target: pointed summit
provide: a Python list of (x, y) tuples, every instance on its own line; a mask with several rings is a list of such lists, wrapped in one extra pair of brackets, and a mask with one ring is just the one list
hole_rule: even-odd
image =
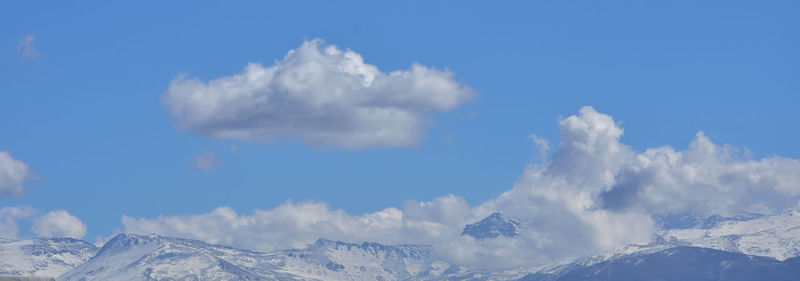
[(521, 232), (522, 224), (518, 219), (503, 217), (498, 211), (480, 221), (472, 224), (465, 225), (462, 235), (468, 235), (477, 239), (494, 238), (499, 236), (514, 237), (518, 236)]

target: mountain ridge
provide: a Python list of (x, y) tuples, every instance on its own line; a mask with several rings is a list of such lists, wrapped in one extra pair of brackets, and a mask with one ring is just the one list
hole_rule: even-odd
[[(157, 235), (120, 234), (112, 238), (99, 249), (83, 241), (72, 239), (49, 238), (22, 240), (0, 239), (0, 263), (24, 253), (30, 259), (58, 259), (67, 254), (83, 253), (80, 265), (72, 259), (74, 266), (59, 276), (57, 280), (315, 280), (534, 280), (549, 281), (583, 277), (587, 280), (612, 280), (632, 274), (645, 274), (630, 264), (644, 264), (655, 268), (659, 267), (647, 261), (661, 261), (666, 269), (684, 266), (682, 260), (673, 259), (666, 253), (684, 253), (688, 257), (699, 259), (704, 255), (719, 262), (737, 261), (738, 270), (780, 269), (785, 264), (800, 264), (800, 211), (792, 210), (777, 214), (746, 219), (733, 219), (717, 222), (711, 227), (665, 230), (658, 233), (650, 243), (624, 246), (594, 256), (579, 258), (569, 262), (546, 266), (513, 268), (505, 270), (475, 270), (439, 259), (431, 245), (386, 245), (373, 242), (351, 243), (321, 238), (303, 248), (281, 250), (263, 253), (189, 239)], [(504, 217), (497, 212), (471, 225), (482, 228), (477, 232), (498, 234), (478, 239), (491, 239), (502, 235), (498, 227), (516, 219)], [(15, 275), (31, 274), (31, 268), (19, 262), (16, 269), (7, 271)], [(716, 276), (727, 270), (708, 264), (706, 268)], [(605, 275), (585, 275), (591, 269), (609, 273)], [(511, 228), (518, 236), (524, 229), (520, 223)], [(61, 265), (57, 260), (41, 263), (47, 265)], [(39, 273), (59, 273), (39, 268)]]

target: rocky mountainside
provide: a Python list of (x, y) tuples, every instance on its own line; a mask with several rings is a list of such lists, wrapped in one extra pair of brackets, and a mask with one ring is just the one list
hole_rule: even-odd
[(482, 220), (475, 223), (466, 225), (463, 230), (462, 235), (467, 235), (478, 239), (493, 238), (500, 236), (513, 237), (519, 236), (523, 229), (521, 221), (515, 218), (507, 218), (496, 212), (487, 217)]

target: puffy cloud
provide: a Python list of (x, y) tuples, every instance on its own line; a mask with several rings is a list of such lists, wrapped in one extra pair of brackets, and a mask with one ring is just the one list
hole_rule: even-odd
[(727, 145), (715, 145), (704, 133), (698, 132), (686, 151), (677, 151), (670, 147), (653, 148), (637, 155), (630, 163), (618, 171), (615, 177), (615, 184), (600, 197), (606, 208), (639, 210), (650, 213), (692, 213), (702, 215), (730, 215), (743, 212), (772, 213), (797, 205), (797, 199), (800, 194), (800, 160), (776, 156), (755, 160), (739, 155), (738, 150)]
[[(650, 239), (656, 228), (651, 218), (652, 214), (673, 213), (721, 214), (751, 211), (769, 211), (797, 205), (800, 188), (800, 161), (776, 156), (758, 160), (738, 156), (737, 150), (726, 145), (716, 145), (699, 132), (686, 151), (678, 151), (668, 146), (637, 152), (619, 141), (624, 131), (611, 116), (597, 112), (591, 107), (582, 107), (577, 114), (561, 120), (561, 142), (549, 161), (530, 164), (513, 187), (496, 198), (474, 207), (469, 207), (462, 198), (452, 195), (425, 202), (409, 201), (401, 209), (393, 208), (361, 215), (352, 215), (340, 210), (332, 210), (323, 203), (287, 203), (270, 210), (257, 210), (248, 215), (240, 215), (225, 206), (206, 214), (190, 216), (164, 216), (152, 219), (123, 217), (124, 231), (140, 233), (156, 233), (194, 238), (252, 249), (265, 250), (302, 246), (320, 237), (349, 241), (372, 241), (391, 244), (400, 243), (432, 244), (441, 256), (453, 262), (478, 268), (500, 268), (551, 262), (594, 253), (628, 243), (644, 242)], [(495, 211), (519, 219), (527, 226), (520, 237), (502, 237), (480, 240), (460, 235), (464, 225), (486, 217)], [(541, 148), (547, 143), (540, 139), (536, 144)]]
[(191, 161), (194, 166), (199, 169), (207, 171), (212, 169), (220, 163), (216, 156), (213, 152), (207, 152), (202, 155), (192, 157)]
[(27, 206), (10, 206), (6, 207), (0, 208), (0, 238), (8, 238), (13, 239), (18, 237), (19, 233), (19, 229), (17, 221), (19, 219), (29, 218), (37, 212), (34, 208)]
[(42, 216), (33, 220), (32, 231), (37, 235), (41, 237), (66, 237), (78, 239), (82, 238), (86, 234), (87, 230), (86, 225), (77, 217), (64, 210), (55, 210), (49, 212)]
[[(649, 214), (603, 209), (597, 200), (597, 196), (613, 184), (615, 172), (635, 154), (629, 147), (618, 142), (623, 131), (611, 117), (597, 112), (592, 107), (582, 107), (577, 115), (561, 120), (561, 142), (549, 163), (529, 165), (513, 188), (498, 197), (475, 208), (475, 212), (484, 216), (496, 211), (522, 219), (530, 226), (521, 238), (509, 243), (488, 242), (461, 237), (457, 242), (458, 247), (449, 247), (452, 258), (462, 263), (489, 267), (484, 261), (489, 260), (498, 265), (518, 265), (533, 262), (543, 263), (565, 258), (590, 254), (622, 244), (647, 241), (655, 230)], [(465, 255), (462, 249), (473, 249), (474, 255)]]
[(0, 197), (15, 196), (21, 196), (25, 194), (26, 188), (23, 184), (24, 181), (33, 176), (28, 166), (20, 160), (12, 158), (9, 152), (5, 151), (0, 151)]
[(28, 59), (34, 59), (40, 57), (40, 53), (32, 46), (35, 41), (35, 36), (29, 34), (29, 35), (24, 36), (17, 46), (17, 51), (19, 55), (23, 58)]
[(173, 79), (163, 96), (164, 103), (182, 128), (205, 136), (267, 142), (283, 138), (298, 139), (315, 146), (336, 146), (352, 149), (375, 147), (409, 146), (417, 143), (423, 134), (431, 113), (447, 111), (473, 98), (477, 93), (452, 79), (453, 73), (430, 68), (416, 63), (409, 69), (383, 73), (376, 66), (365, 63), (361, 55), (350, 50), (342, 50), (334, 46), (324, 46), (321, 40), (303, 42), (299, 48), (289, 51), (285, 57), (270, 67), (250, 62), (241, 74), (217, 78), (207, 82), (181, 75)]

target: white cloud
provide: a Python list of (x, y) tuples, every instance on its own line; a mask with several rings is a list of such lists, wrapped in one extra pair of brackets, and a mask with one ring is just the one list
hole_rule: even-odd
[(199, 169), (207, 171), (212, 169), (220, 164), (220, 161), (213, 152), (207, 152), (202, 155), (192, 157), (192, 162), (195, 167)]
[(40, 57), (40, 53), (32, 46), (35, 41), (35, 36), (29, 34), (29, 35), (24, 36), (17, 46), (17, 51), (19, 55), (23, 58), (28, 59), (34, 59)]
[(36, 210), (34, 208), (27, 206), (11, 206), (7, 207), (0, 208), (0, 238), (8, 238), (13, 239), (18, 238), (19, 233), (19, 229), (18, 225), (17, 220), (20, 219), (28, 218), (35, 214)]
[(408, 201), (403, 210), (388, 208), (377, 212), (360, 215), (351, 215), (342, 210), (332, 210), (325, 203), (311, 202), (296, 203), (288, 202), (270, 210), (256, 210), (250, 215), (241, 215), (228, 207), (220, 207), (208, 213), (188, 216), (161, 216), (155, 219), (123, 217), (124, 232), (146, 234), (154, 233), (198, 239), (208, 242), (239, 246), (244, 248), (264, 251), (294, 247), (301, 247), (320, 238), (325, 238), (346, 241), (375, 241), (392, 244), (413, 242), (420, 243), (434, 243), (460, 234), (460, 227), (470, 221), (469, 208), (462, 198), (451, 195), (428, 202)]
[(757, 160), (739, 154), (738, 150), (727, 145), (715, 145), (706, 135), (699, 131), (686, 151), (677, 151), (670, 147), (653, 148), (637, 155), (631, 162), (616, 173), (614, 185), (600, 197), (606, 208), (639, 210), (650, 213), (692, 213), (704, 215), (718, 214), (727, 215), (744, 212), (771, 213), (795, 206), (800, 192), (800, 160), (775, 156)]
[(24, 181), (33, 176), (28, 166), (20, 160), (12, 158), (9, 152), (5, 151), (0, 151), (0, 197), (17, 196), (21, 196), (25, 194), (26, 188), (23, 184)]
[[(162, 216), (154, 219), (123, 217), (125, 232), (155, 233), (193, 238), (251, 249), (267, 250), (302, 246), (320, 237), (348, 241), (372, 241), (391, 244), (400, 243), (432, 244), (439, 254), (451, 261), (475, 267), (494, 268), (550, 262), (591, 254), (623, 244), (649, 240), (656, 229), (650, 215), (662, 213), (724, 214), (749, 211), (767, 211), (796, 206), (800, 192), (800, 160), (775, 156), (758, 160), (737, 156), (736, 150), (726, 145), (715, 145), (700, 132), (686, 151), (677, 151), (670, 147), (653, 148), (639, 153), (619, 141), (624, 131), (611, 116), (599, 113), (591, 107), (582, 107), (578, 114), (561, 120), (561, 142), (548, 162), (530, 164), (513, 187), (496, 198), (471, 208), (460, 197), (451, 195), (428, 202), (410, 201), (400, 209), (388, 208), (378, 212), (353, 216), (341, 210), (333, 210), (323, 203), (287, 203), (270, 210), (256, 210), (250, 215), (241, 215), (224, 206), (209, 213), (191, 216)], [(528, 226), (522, 237), (479, 240), (459, 235), (465, 224), (479, 220), (494, 212), (521, 219)]]
[[(597, 196), (614, 182), (614, 174), (634, 153), (630, 148), (618, 142), (623, 131), (610, 116), (598, 113), (592, 107), (582, 107), (578, 114), (560, 121), (562, 141), (548, 164), (530, 164), (513, 188), (498, 197), (475, 208), (476, 212), (484, 216), (497, 211), (507, 215), (524, 219), (530, 227), (519, 241), (504, 243), (477, 241), (463, 237), (456, 242), (460, 248), (474, 249), (475, 255), (463, 255), (463, 249), (452, 248), (455, 253), (452, 258), (462, 263), (484, 266), (490, 266), (483, 261), (490, 260), (497, 264), (518, 264), (522, 261), (542, 263), (592, 253), (626, 243), (647, 241), (655, 228), (648, 214), (607, 210), (602, 208), (597, 202)], [(526, 250), (515, 251), (515, 247)]]
[(476, 95), (474, 91), (452, 79), (453, 73), (430, 68), (416, 63), (409, 69), (383, 73), (376, 66), (365, 63), (361, 55), (350, 50), (342, 50), (334, 46), (324, 46), (321, 40), (312, 40), (289, 52), (283, 59), (268, 67), (255, 63), (248, 64), (243, 73), (218, 78), (207, 82), (181, 75), (175, 77), (163, 96), (163, 102), (178, 121), (180, 127), (205, 136), (267, 142), (282, 138), (298, 139), (315, 146), (337, 146), (350, 149), (415, 145), (423, 135), (431, 113), (447, 111), (471, 99)]
[(78, 239), (82, 238), (86, 234), (87, 230), (86, 225), (77, 217), (64, 210), (53, 210), (38, 218), (34, 219), (31, 230), (40, 237), (68, 237)]

